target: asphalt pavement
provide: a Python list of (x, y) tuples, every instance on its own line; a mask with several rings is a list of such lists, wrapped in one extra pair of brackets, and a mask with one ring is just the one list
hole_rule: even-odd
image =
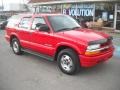
[(14, 54), (9, 46), (8, 41), (7, 43), (4, 37), (4, 31), (0, 31), (0, 90), (120, 90), (120, 57), (119, 50), (117, 50), (120, 47), (115, 45), (117, 48), (113, 57), (108, 61), (100, 64), (92, 68), (85, 69), (81, 69), (81, 71), (76, 75), (71, 76), (63, 73), (58, 69), (57, 64), (58, 63), (54, 62), (48, 61), (39, 57), (27, 53), (23, 53), (25, 54), (20, 56)]

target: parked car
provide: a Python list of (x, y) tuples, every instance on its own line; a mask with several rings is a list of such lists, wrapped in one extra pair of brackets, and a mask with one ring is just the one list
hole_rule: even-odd
[(62, 72), (66, 73), (71, 75), (77, 73), (81, 67), (91, 67), (97, 65), (97, 64), (107, 60), (112, 57), (114, 49), (112, 42), (112, 37), (107, 34), (101, 32), (93, 31), (89, 29), (81, 28), (81, 26), (71, 17), (67, 15), (57, 14), (25, 14), (21, 15), (17, 15), (13, 16), (10, 18), (6, 28), (6, 33), (5, 37), (7, 41), (9, 41), (11, 47), (14, 53), (18, 55), (22, 54), (24, 51), (39, 55), (50, 60), (57, 61), (58, 65)]
[(0, 29), (3, 29), (4, 30), (7, 24), (7, 20), (5, 21), (1, 21), (0, 24)]

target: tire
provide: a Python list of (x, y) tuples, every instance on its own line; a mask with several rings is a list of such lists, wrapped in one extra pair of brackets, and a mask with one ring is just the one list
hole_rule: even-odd
[(22, 49), (21, 48), (19, 40), (17, 38), (13, 38), (11, 44), (12, 49), (14, 53), (14, 54), (19, 55), (20, 55), (24, 52), (20, 50)]
[(57, 58), (58, 65), (61, 71), (66, 74), (71, 75), (78, 73), (79, 69), (80, 69), (80, 65), (79, 58), (77, 54), (74, 50), (70, 49), (63, 49), (65, 50), (60, 51)]

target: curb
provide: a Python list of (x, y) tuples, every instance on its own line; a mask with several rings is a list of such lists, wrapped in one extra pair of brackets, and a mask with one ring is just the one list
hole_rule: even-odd
[(120, 57), (120, 46), (115, 46), (115, 49), (114, 56)]

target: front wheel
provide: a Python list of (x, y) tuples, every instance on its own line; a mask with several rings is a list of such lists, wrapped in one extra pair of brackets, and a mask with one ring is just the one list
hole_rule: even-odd
[(65, 49), (61, 51), (58, 55), (57, 62), (58, 60), (58, 65), (62, 72), (63, 72), (70, 75), (74, 74), (78, 72), (80, 67), (79, 59), (77, 54), (74, 50), (70, 49)]
[(22, 54), (23, 51), (21, 51), (21, 48), (19, 40), (17, 38), (13, 38), (11, 44), (12, 49), (14, 53), (18, 55)]

